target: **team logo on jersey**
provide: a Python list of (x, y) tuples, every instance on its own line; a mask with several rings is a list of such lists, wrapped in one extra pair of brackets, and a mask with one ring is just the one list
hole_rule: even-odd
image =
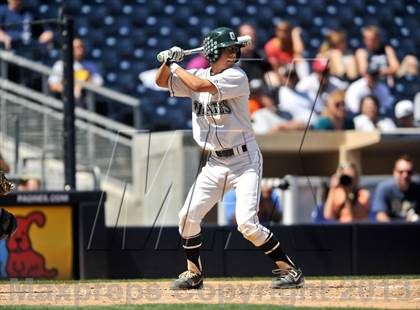
[[(225, 100), (218, 102), (214, 101), (207, 104), (206, 116), (207, 115), (214, 115), (231, 114), (232, 111), (227, 101)], [(194, 100), (193, 105), (194, 112), (195, 112), (197, 116), (204, 116), (204, 103), (200, 102), (201, 101)]]

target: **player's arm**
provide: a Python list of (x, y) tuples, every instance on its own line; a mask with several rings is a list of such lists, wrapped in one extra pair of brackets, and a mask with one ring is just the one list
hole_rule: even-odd
[(210, 93), (213, 95), (217, 94), (217, 89), (213, 83), (206, 79), (203, 79), (192, 74), (186, 70), (181, 67), (177, 65), (173, 66), (172, 64), (173, 68), (173, 71), (184, 84), (190, 89), (194, 92), (206, 92)]
[(168, 83), (171, 72), (170, 68), (164, 63), (163, 63), (158, 70), (157, 74), (156, 75), (156, 84), (161, 87), (168, 88)]

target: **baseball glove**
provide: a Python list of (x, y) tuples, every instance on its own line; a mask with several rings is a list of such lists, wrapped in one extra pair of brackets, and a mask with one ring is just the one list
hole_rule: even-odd
[(9, 181), (6, 177), (4, 173), (0, 171), (0, 195), (6, 195), (15, 189), (15, 184)]
[[(6, 239), (10, 237), (16, 231), (17, 227), (17, 222), (15, 216), (4, 209), (0, 207), (0, 240)], [(0, 195), (6, 195), (12, 191), (13, 191), (15, 187), (14, 183), (10, 182), (5, 176), (3, 172), (0, 171)]]

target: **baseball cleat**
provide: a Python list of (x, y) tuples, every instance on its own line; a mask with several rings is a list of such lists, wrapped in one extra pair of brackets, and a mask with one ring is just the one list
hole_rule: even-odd
[(300, 288), (304, 286), (304, 279), (302, 271), (299, 269), (291, 267), (291, 268), (284, 270), (280, 269), (276, 269), (272, 271), (275, 276), (276, 276), (272, 281), (272, 285), (271, 287), (276, 289), (291, 288)]
[(171, 285), (170, 289), (173, 290), (182, 290), (195, 289), (199, 289), (203, 287), (203, 276), (202, 274), (198, 274), (188, 270), (179, 275), (178, 279), (175, 280)]

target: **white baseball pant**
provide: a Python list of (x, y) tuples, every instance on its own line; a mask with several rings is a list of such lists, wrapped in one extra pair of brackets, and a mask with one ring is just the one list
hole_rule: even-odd
[(235, 187), (236, 193), (236, 204), (235, 215), (238, 228), (242, 235), (256, 246), (259, 246), (265, 243), (270, 233), (268, 229), (260, 224), (257, 215), (259, 206), (260, 192), (260, 184), (262, 173), (262, 165), (263, 161), (261, 153), (256, 142), (247, 143), (247, 151), (240, 154), (229, 157), (219, 157), (212, 152), (207, 163), (203, 168), (196, 180), (190, 189), (184, 205), (179, 213), (179, 231), (181, 236), (185, 239), (198, 235), (201, 230), (201, 222), (204, 217), (210, 210), (223, 196), (230, 189)]

